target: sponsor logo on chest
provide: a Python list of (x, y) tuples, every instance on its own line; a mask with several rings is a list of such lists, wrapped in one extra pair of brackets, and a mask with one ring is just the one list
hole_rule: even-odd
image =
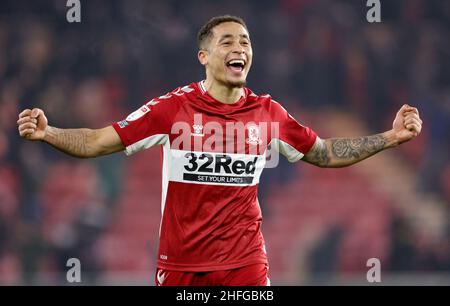
[(169, 178), (172, 181), (198, 184), (241, 185), (239, 186), (255, 185), (259, 183), (259, 177), (264, 167), (265, 161), (265, 156), (261, 155), (237, 154), (230, 154), (207, 152), (200, 152), (177, 150), (170, 150), (171, 168)]

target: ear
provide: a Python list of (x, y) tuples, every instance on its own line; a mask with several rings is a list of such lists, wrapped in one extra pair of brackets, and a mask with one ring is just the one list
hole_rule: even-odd
[(208, 62), (208, 51), (204, 50), (199, 50), (198, 53), (198, 59), (200, 63), (205, 67)]

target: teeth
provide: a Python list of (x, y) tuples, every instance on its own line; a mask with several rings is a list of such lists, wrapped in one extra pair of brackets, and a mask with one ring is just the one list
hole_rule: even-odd
[(245, 64), (243, 60), (231, 60), (228, 64), (230, 65), (235, 64), (239, 64), (243, 65)]

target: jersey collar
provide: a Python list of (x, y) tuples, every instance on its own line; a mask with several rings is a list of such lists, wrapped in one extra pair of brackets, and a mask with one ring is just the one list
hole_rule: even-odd
[[(215, 99), (211, 96), (208, 93), (205, 86), (205, 80), (203, 80), (197, 83), (197, 87), (199, 88), (201, 95), (205, 95), (217, 101), (216, 99)], [(243, 94), (239, 100), (237, 101), (245, 100), (247, 99), (249, 92), (249, 90), (245, 87), (244, 86)]]

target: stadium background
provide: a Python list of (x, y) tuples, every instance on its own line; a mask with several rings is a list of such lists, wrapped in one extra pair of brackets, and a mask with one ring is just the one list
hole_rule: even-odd
[(437, 0), (382, 1), (382, 23), (372, 25), (366, 21), (366, 1), (297, 0), (265, 1), (82, 1), (81, 23), (66, 22), (66, 1), (4, 1), (0, 3), (0, 284), (66, 284), (66, 261), (72, 257), (81, 259), (82, 284), (153, 284), (160, 213), (161, 173), (159, 148), (151, 149), (128, 158), (121, 154), (90, 160), (77, 160), (64, 155), (43, 144), (24, 141), (18, 136), (16, 122), (19, 110), (35, 106), (45, 110), (51, 125), (62, 127), (82, 127), (99, 128), (121, 119), (147, 101), (179, 86), (203, 79), (203, 70), (196, 60), (196, 31), (211, 16), (228, 13), (242, 16), (249, 26), (255, 55), (247, 85), (257, 93), (269, 93), (280, 102), (301, 122), (314, 128), (321, 137), (366, 135), (389, 129), (396, 111), (405, 102), (419, 107), (424, 123), (423, 131), (418, 139), (349, 168), (334, 170), (317, 168), (301, 162), (290, 165), (284, 159), (276, 169), (266, 169), (259, 189), (264, 218), (263, 229), (267, 243), (272, 283), (276, 285), (329, 284), (366, 284), (367, 260), (372, 257), (381, 259), (382, 284), (450, 284), (450, 229), (449, 225), (450, 195), (450, 2)]

